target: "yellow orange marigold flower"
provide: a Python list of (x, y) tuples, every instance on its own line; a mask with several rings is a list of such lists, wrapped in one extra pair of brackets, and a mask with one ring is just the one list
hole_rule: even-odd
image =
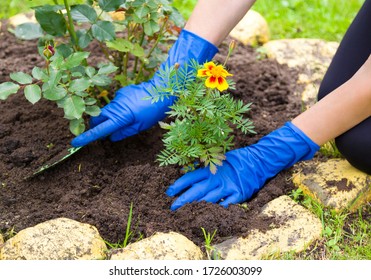
[(226, 79), (227, 76), (234, 76), (228, 72), (222, 65), (217, 65), (216, 66), (214, 62), (208, 62), (204, 64), (204, 68), (198, 70), (197, 77), (208, 77), (205, 81), (205, 86), (209, 88), (216, 88), (220, 91), (224, 91), (225, 90), (229, 87), (228, 83)]

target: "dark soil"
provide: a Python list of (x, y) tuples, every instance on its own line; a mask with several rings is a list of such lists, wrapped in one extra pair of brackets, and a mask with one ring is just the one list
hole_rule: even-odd
[[(73, 137), (68, 130), (68, 121), (63, 118), (63, 112), (53, 103), (44, 100), (32, 106), (21, 94), (15, 94), (5, 101), (0, 101), (0, 231), (5, 232), (13, 227), (17, 231), (54, 218), (65, 217), (96, 226), (103, 238), (113, 244), (124, 239), (130, 204), (133, 203), (133, 230), (136, 234), (135, 239), (141, 234), (146, 238), (156, 232), (174, 231), (183, 234), (200, 246), (205, 243), (201, 227), (210, 232), (217, 231), (214, 243), (220, 242), (233, 236), (244, 236), (252, 229), (268, 229), (272, 222), (258, 215), (261, 207), (278, 196), (289, 193), (294, 187), (289, 179), (291, 170), (282, 172), (267, 183), (265, 187), (246, 204), (247, 208), (233, 205), (226, 209), (218, 205), (203, 202), (187, 205), (172, 213), (169, 208), (174, 199), (165, 194), (166, 189), (173, 181), (182, 175), (176, 166), (159, 167), (155, 159), (162, 147), (161, 139), (163, 131), (157, 126), (138, 135), (117, 143), (106, 141), (92, 143), (56, 167), (32, 179), (24, 180), (24, 177), (46, 161), (64, 150)], [(233, 93), (235, 97), (241, 99), (246, 103), (253, 102), (250, 116), (255, 125), (256, 135), (243, 135), (236, 132), (236, 148), (252, 144), (262, 137), (280, 126), (300, 113), (300, 101), (298, 96), (294, 96), (297, 74), (274, 60), (263, 58), (258, 59), (258, 53), (252, 48), (240, 45), (229, 62), (230, 72), (234, 74), (236, 89)], [(19, 41), (6, 31), (4, 25), (0, 37), (0, 82), (8, 81), (10, 72), (22, 71), (29, 72), (36, 65), (42, 67), (44, 63), (37, 53), (35, 41)], [(218, 56), (222, 62), (226, 54), (225, 45)], [(97, 60), (101, 59), (98, 52), (93, 51), (92, 55)]]

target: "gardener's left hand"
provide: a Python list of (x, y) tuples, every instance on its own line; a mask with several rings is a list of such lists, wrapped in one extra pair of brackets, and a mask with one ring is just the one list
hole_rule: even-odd
[(218, 203), (226, 208), (229, 204), (241, 203), (251, 198), (265, 183), (268, 179), (273, 177), (284, 169), (290, 167), (298, 161), (312, 158), (314, 154), (320, 147), (310, 139), (298, 128), (289, 121), (284, 126), (272, 132), (264, 137), (256, 144), (243, 148), (230, 151), (226, 153), (226, 160), (223, 161), (223, 165), (218, 168), (216, 174), (212, 174), (208, 167), (198, 169), (184, 175), (168, 188), (167, 195), (174, 196), (184, 191), (171, 206), (171, 210), (175, 210), (186, 204), (195, 201), (202, 201)]

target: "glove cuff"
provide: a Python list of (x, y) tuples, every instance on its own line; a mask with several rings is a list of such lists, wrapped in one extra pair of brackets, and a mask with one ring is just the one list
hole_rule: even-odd
[(165, 63), (170, 67), (176, 63), (183, 64), (188, 62), (192, 59), (194, 59), (201, 64), (206, 62), (212, 60), (215, 55), (218, 51), (217, 47), (208, 41), (201, 37), (187, 30), (183, 29), (179, 35), (177, 40), (172, 47), (169, 52), (168, 59)]
[(314, 142), (301, 130), (291, 122), (286, 122), (284, 126), (292, 130), (292, 132), (302, 139), (304, 143), (308, 146), (308, 151), (298, 160), (307, 160), (312, 159), (314, 155), (320, 148), (320, 146)]

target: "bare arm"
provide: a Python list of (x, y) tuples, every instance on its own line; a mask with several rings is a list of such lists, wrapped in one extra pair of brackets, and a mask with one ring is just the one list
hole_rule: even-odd
[(364, 64), (355, 74), (352, 78), (329, 94), (309, 109), (298, 116), (292, 122), (299, 128), (310, 138), (320, 146), (330, 140), (335, 138), (364, 120), (371, 115), (371, 55)]
[(199, 0), (192, 13), (185, 27), (185, 29), (194, 33), (207, 40), (217, 46), (219, 45), (253, 5), (256, 0)]
[[(369, 58), (361, 68), (351, 79), (329, 94), (319, 102), (309, 109), (295, 118), (292, 122), (317, 144), (321, 145), (345, 132), (359, 123), (371, 115), (371, 73), (371, 58)], [(188, 30), (204, 38), (215, 45), (219, 45), (252, 6), (256, 0), (199, 0), (191, 15), (185, 27)]]

